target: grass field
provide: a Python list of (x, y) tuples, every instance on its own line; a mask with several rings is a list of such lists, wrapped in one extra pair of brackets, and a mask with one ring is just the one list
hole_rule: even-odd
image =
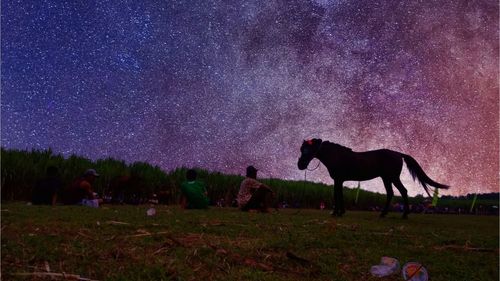
[(370, 267), (379, 263), (381, 256), (396, 257), (402, 264), (411, 261), (419, 261), (426, 267), (432, 280), (483, 280), (499, 280), (499, 217), (411, 214), (409, 220), (402, 220), (399, 213), (390, 213), (386, 219), (378, 219), (378, 213), (348, 211), (344, 218), (331, 218), (327, 211), (286, 209), (269, 214), (243, 213), (231, 208), (213, 208), (207, 211), (191, 210), (180, 210), (178, 206), (156, 206), (157, 214), (153, 217), (146, 217), (147, 206), (105, 206), (99, 209), (71, 206), (46, 207), (28, 206), (23, 203), (6, 203), (1, 206), (1, 259), (2, 280), (51, 280), (44, 277), (16, 275), (20, 273), (46, 272), (72, 274), (95, 280), (403, 280), (401, 274), (380, 278), (370, 276)]

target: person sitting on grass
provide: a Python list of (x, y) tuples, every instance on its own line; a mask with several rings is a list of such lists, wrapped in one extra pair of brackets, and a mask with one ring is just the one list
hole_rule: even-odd
[(274, 193), (269, 186), (263, 184), (256, 180), (258, 170), (252, 166), (248, 166), (246, 170), (246, 178), (242, 181), (237, 198), (239, 208), (243, 211), (256, 210), (263, 212), (269, 212), (269, 207), (271, 206), (274, 195)]
[(196, 180), (197, 174), (195, 170), (191, 169), (186, 172), (186, 181), (181, 184), (181, 207), (185, 209), (207, 209), (208, 207), (209, 200), (207, 196), (207, 192), (204, 184), (200, 181)]
[(98, 208), (101, 203), (102, 203), (102, 199), (97, 199), (97, 194), (93, 191), (92, 184), (99, 175), (94, 169), (88, 169), (82, 176), (74, 181), (69, 190), (66, 191), (64, 204), (74, 204)]
[(46, 177), (43, 179), (38, 181), (34, 187), (32, 194), (32, 205), (50, 205), (55, 206), (57, 201), (57, 194), (62, 188), (62, 183), (59, 177), (58, 171), (57, 167), (53, 166), (49, 166), (46, 171)]
[(81, 205), (91, 207), (98, 208), (101, 203), (102, 203), (102, 199), (98, 199), (97, 197), (97, 193), (95, 193), (92, 187), (92, 184), (99, 175), (94, 169), (88, 169), (84, 174), (83, 179), (80, 181), (79, 186), (80, 191), (83, 196), (83, 197), (80, 203)]

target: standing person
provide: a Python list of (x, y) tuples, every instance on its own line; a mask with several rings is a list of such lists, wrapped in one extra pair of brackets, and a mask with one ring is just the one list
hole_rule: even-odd
[(207, 209), (208, 207), (209, 200), (207, 196), (207, 192), (204, 184), (200, 181), (196, 180), (197, 174), (195, 170), (191, 169), (186, 172), (186, 181), (181, 184), (181, 207), (185, 209)]
[(74, 181), (70, 189), (66, 191), (64, 203), (67, 204), (77, 204), (91, 207), (98, 208), (100, 203), (102, 203), (102, 200), (97, 198), (96, 194), (92, 188), (92, 184), (99, 175), (94, 169), (87, 169), (83, 176)]
[(258, 170), (252, 166), (248, 166), (246, 170), (246, 178), (242, 181), (239, 192), (237, 198), (239, 208), (243, 211), (248, 211), (252, 209), (256, 209), (262, 212), (269, 212), (269, 207), (274, 196), (274, 193), (269, 186), (263, 184), (256, 180)]
[(62, 183), (60, 179), (57, 167), (53, 166), (48, 166), (46, 172), (46, 177), (43, 179), (38, 181), (34, 187), (32, 194), (32, 205), (50, 205), (55, 206), (57, 201), (57, 193), (62, 189)]

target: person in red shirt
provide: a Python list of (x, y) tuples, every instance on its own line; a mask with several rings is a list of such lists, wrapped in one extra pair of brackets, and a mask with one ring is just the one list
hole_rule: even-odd
[(92, 184), (99, 175), (94, 169), (88, 169), (84, 174), (82, 179), (79, 184), (79, 188), (83, 197), (81, 201), (82, 205), (91, 207), (98, 208), (101, 203), (102, 203), (102, 199), (98, 199), (97, 197), (97, 193), (95, 193), (92, 187)]
[(63, 193), (63, 203), (67, 205), (72, 205), (74, 204), (88, 206), (97, 208), (102, 201), (102, 199), (98, 199), (92, 187), (92, 184), (99, 175), (94, 169), (88, 169), (83, 175), (75, 180)]

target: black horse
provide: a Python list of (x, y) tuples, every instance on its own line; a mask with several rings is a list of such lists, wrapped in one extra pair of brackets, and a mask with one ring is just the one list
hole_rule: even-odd
[(399, 152), (386, 149), (377, 150), (362, 152), (353, 152), (350, 148), (319, 139), (305, 140), (300, 149), (301, 155), (298, 161), (298, 168), (302, 170), (306, 169), (308, 165), (313, 158), (319, 159), (327, 168), (330, 175), (334, 181), (334, 215), (341, 216), (345, 213), (342, 190), (344, 181), (363, 181), (381, 177), (387, 192), (387, 199), (385, 207), (380, 216), (384, 217), (388, 212), (389, 205), (394, 193), (393, 194), (392, 183), (396, 186), (404, 200), (404, 209), (403, 218), (406, 218), (409, 213), (407, 190), (403, 185), (399, 177), (402, 170), (404, 160), (414, 180), (417, 179), (422, 185), (429, 196), (431, 196), (428, 189), (427, 184), (436, 188), (448, 189), (449, 186), (435, 182), (426, 175), (423, 170), (414, 158), (408, 155)]

